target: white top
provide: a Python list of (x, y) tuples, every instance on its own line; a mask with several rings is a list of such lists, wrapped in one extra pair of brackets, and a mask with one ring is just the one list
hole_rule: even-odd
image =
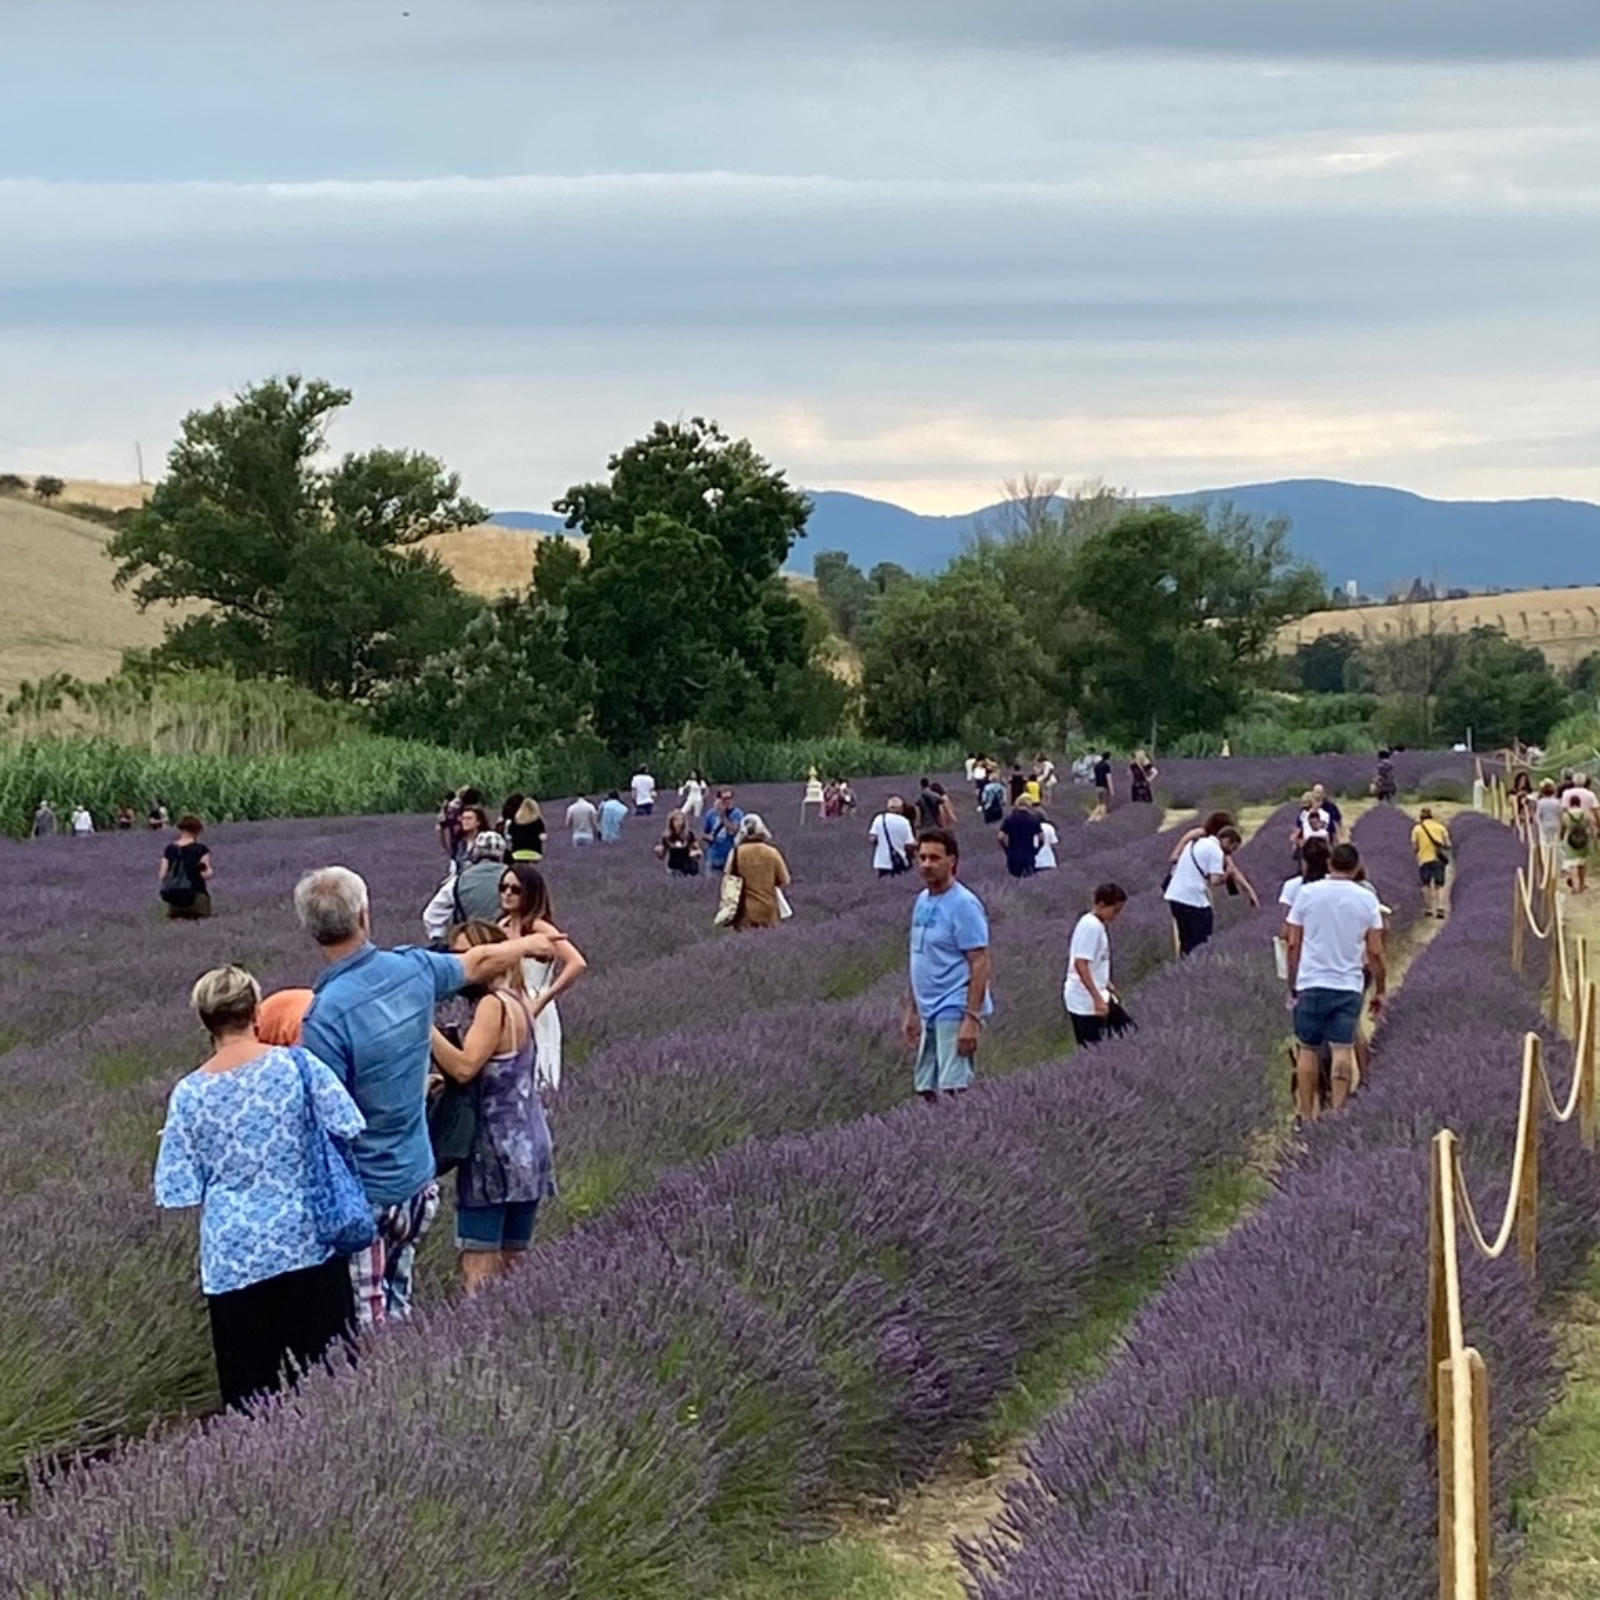
[(681, 787), (680, 795), (686, 806), (691, 809), (699, 809), (703, 804), (707, 786), (702, 782), (691, 778), (686, 780)]
[(567, 824), (575, 836), (592, 835), (597, 825), (598, 813), (594, 805), (585, 798), (579, 798), (569, 806), (566, 816)]
[(1042, 789), (1054, 786), (1057, 781), (1055, 764), (1047, 758), (1040, 765), (1037, 779)]
[(654, 778), (646, 772), (640, 772), (630, 781), (635, 806), (654, 805), (656, 797), (656, 784)]
[(1058, 867), (1056, 848), (1059, 842), (1059, 833), (1051, 822), (1045, 821), (1040, 824), (1041, 845), (1036, 853), (1035, 866), (1037, 870), (1052, 870)]
[(1300, 815), (1299, 828), (1302, 839), (1318, 838), (1329, 840), (1331, 836), (1331, 823), (1327, 813), (1319, 809), (1315, 810), (1303, 810)]
[(1297, 979), (1297, 990), (1362, 991), (1366, 933), (1383, 928), (1383, 914), (1374, 892), (1348, 879), (1329, 878), (1302, 887), (1287, 919), (1291, 927), (1303, 929), (1303, 939)]
[(95, 831), (92, 816), (87, 809), (80, 807), (73, 812), (71, 822), (74, 833), (82, 835), (91, 834)]
[(1303, 876), (1296, 876), (1286, 880), (1281, 888), (1279, 898), (1279, 904), (1285, 908), (1285, 913), (1292, 909), (1304, 883)]
[(1540, 796), (1534, 807), (1535, 816), (1540, 836), (1548, 842), (1560, 839), (1564, 807), (1560, 797), (1552, 796)]
[(894, 865), (891, 850), (897, 850), (909, 860), (915, 843), (915, 837), (910, 821), (901, 814), (884, 812), (874, 819), (869, 832), (875, 844), (873, 864), (878, 871), (891, 871)]
[(1064, 988), (1064, 1002), (1069, 1013), (1082, 1016), (1096, 1015), (1093, 996), (1078, 975), (1077, 963), (1080, 959), (1086, 961), (1095, 984), (1103, 995), (1109, 990), (1111, 979), (1111, 955), (1108, 931), (1103, 922), (1091, 912), (1080, 917), (1074, 929), (1069, 954), (1068, 975)]
[(1214, 837), (1204, 837), (1183, 849), (1164, 897), (1169, 902), (1203, 909), (1210, 904), (1209, 877), (1224, 875), (1227, 865), (1227, 857), (1220, 842)]
[(968, 783), (975, 783), (979, 768), (979, 763), (970, 757), (964, 763), (965, 776)]
[(1586, 813), (1592, 813), (1600, 808), (1600, 798), (1591, 788), (1574, 786), (1568, 789), (1562, 798), (1570, 808), (1575, 803), (1582, 806)]

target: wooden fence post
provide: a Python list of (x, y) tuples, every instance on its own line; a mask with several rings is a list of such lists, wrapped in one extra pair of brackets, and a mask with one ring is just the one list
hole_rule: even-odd
[(1476, 1567), (1473, 1592), (1474, 1600), (1489, 1600), (1491, 1543), (1490, 1450), (1488, 1376), (1485, 1363), (1476, 1348), (1468, 1348), (1464, 1354), (1466, 1370), (1464, 1377), (1470, 1382), (1473, 1429), (1473, 1483), (1471, 1487), (1474, 1499), (1476, 1538)]
[(1511, 942), (1511, 965), (1513, 972), (1520, 975), (1524, 970), (1524, 930), (1523, 883), (1520, 872), (1514, 876)]
[(1446, 1359), (1439, 1364), (1435, 1375), (1436, 1409), (1437, 1413), (1438, 1533), (1439, 1600), (1456, 1600), (1456, 1521), (1458, 1497), (1454, 1476), (1455, 1458), (1454, 1440), (1455, 1430), (1452, 1391), (1455, 1378), (1453, 1361)]
[(1537, 1035), (1529, 1034), (1525, 1050), (1523, 1093), (1527, 1111), (1523, 1124), (1524, 1142), (1521, 1191), (1517, 1198), (1516, 1236), (1519, 1255), (1530, 1278), (1537, 1273), (1540, 1173), (1540, 1112), (1543, 1096), (1539, 1081), (1542, 1070), (1542, 1045)]
[(1592, 1152), (1596, 1147), (1596, 1044), (1595, 1037), (1597, 998), (1595, 986), (1588, 978), (1585, 960), (1585, 978), (1580, 1006), (1577, 1043), (1574, 1058), (1574, 1066), (1580, 1077), (1578, 1093), (1580, 1137), (1584, 1148)]
[(1445, 1216), (1445, 1186), (1442, 1173), (1453, 1160), (1454, 1135), (1446, 1129), (1434, 1137), (1430, 1168), (1428, 1347), (1426, 1385), (1429, 1419), (1439, 1427), (1445, 1407), (1440, 1391), (1439, 1373), (1449, 1356), (1449, 1318), (1444, 1229), (1454, 1225), (1454, 1216)]

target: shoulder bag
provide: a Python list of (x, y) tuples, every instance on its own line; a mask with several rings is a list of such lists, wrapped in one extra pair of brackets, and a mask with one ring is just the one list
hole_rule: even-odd
[(1425, 835), (1433, 845), (1436, 859), (1440, 865), (1449, 866), (1451, 858), (1451, 853), (1448, 847), (1448, 834), (1446, 834), (1446, 842), (1442, 842), (1425, 824), (1422, 829)]
[(308, 1183), (308, 1203), (319, 1242), (334, 1254), (349, 1256), (369, 1246), (377, 1234), (372, 1209), (347, 1148), (328, 1131), (317, 1111), (306, 1051), (296, 1047), (292, 1053), (299, 1071), (303, 1093)]
[(732, 870), (724, 875), (721, 882), (719, 905), (714, 917), (714, 927), (729, 927), (736, 921), (743, 898), (744, 882), (737, 872), (738, 854), (736, 846), (730, 863)]

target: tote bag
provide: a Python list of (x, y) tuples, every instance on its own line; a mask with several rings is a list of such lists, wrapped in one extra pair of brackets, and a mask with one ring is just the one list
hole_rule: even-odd
[(744, 892), (744, 881), (737, 873), (737, 849), (732, 860), (734, 871), (724, 875), (721, 884), (719, 905), (714, 917), (714, 927), (729, 927), (734, 923), (738, 915)]
[(332, 1137), (316, 1111), (307, 1054), (299, 1048), (293, 1050), (303, 1089), (309, 1191), (308, 1202), (319, 1243), (337, 1255), (351, 1255), (369, 1246), (377, 1235), (371, 1207), (347, 1150)]

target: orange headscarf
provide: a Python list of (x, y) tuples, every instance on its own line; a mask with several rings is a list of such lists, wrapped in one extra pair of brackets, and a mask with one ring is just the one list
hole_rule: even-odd
[(292, 988), (278, 991), (264, 998), (257, 1011), (255, 1029), (256, 1038), (264, 1044), (286, 1047), (298, 1046), (301, 1041), (303, 1021), (314, 997), (311, 989)]

